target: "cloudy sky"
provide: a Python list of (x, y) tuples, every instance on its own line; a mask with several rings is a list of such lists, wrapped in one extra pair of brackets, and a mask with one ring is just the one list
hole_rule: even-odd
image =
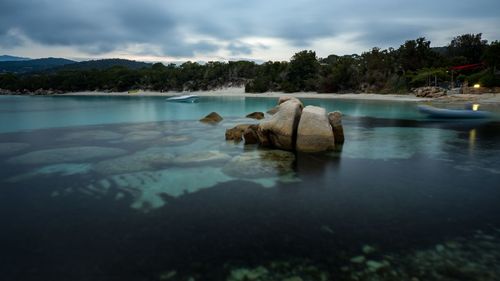
[(59, 0), (0, 0), (0, 54), (7, 54), (32, 57), (62, 57), (78, 59), (114, 57), (153, 61), (212, 60), (251, 59), (260, 60), (288, 60), (295, 52), (305, 49), (315, 50), (321, 58), (333, 53), (338, 54), (360, 53), (374, 47), (397, 47), (406, 40), (424, 36), (432, 41), (433, 46), (446, 45), (454, 36), (466, 33), (483, 33), (483, 38), (490, 40), (500, 40), (500, 0), (494, 0), (279, 0)]

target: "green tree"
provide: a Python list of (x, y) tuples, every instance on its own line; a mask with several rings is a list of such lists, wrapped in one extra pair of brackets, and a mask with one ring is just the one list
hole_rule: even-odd
[(461, 56), (466, 58), (468, 63), (472, 64), (475, 63), (479, 63), (487, 45), (487, 41), (482, 39), (482, 32), (477, 34), (466, 34), (458, 36), (452, 39), (451, 43), (447, 46), (449, 57), (459, 57)]
[[(287, 91), (312, 91), (316, 90), (316, 86), (317, 76), (319, 72), (319, 63), (316, 57), (316, 53), (313, 51), (309, 51), (305, 50), (295, 54), (292, 58), (290, 62), (286, 77), (287, 81)], [(288, 89), (288, 84), (290, 86)]]
[(486, 49), (486, 50), (483, 56), (483, 59), (488, 66), (496, 73), (497, 70), (500, 65), (500, 41), (493, 41)]
[(399, 47), (397, 54), (399, 63), (404, 71), (414, 71), (419, 69), (433, 66), (436, 61), (438, 60), (439, 54), (433, 51), (430, 46), (431, 41), (426, 41), (425, 37), (421, 37), (415, 40), (409, 40)]

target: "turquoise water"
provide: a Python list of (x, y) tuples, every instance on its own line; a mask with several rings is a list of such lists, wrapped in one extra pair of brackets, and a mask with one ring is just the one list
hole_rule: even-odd
[[(275, 106), (276, 98), (203, 97), (195, 104), (169, 103), (158, 97), (4, 97), (0, 98), (0, 249), (0, 271), (6, 280), (246, 280), (286, 280), (383, 280), (497, 280), (500, 275), (500, 188), (500, 123), (495, 119), (471, 122), (429, 120), (417, 113), (414, 102), (399, 102), (303, 99), (304, 103), (342, 111), (346, 142), (340, 151), (311, 155), (261, 149), (223, 140), (225, 130), (237, 124), (258, 122), (243, 116), (254, 111), (264, 111)], [(206, 125), (196, 121), (212, 111), (217, 112), (225, 118), (219, 125)]]
[[(250, 113), (256, 111), (265, 111), (275, 106), (277, 100), (273, 98), (217, 97), (202, 97), (199, 103), (190, 104), (184, 103), (172, 103), (164, 102), (165, 97), (86, 97), (64, 96), (38, 97), (4, 96), (0, 98), (0, 118), (3, 122), (0, 128), (0, 132), (12, 132), (24, 130), (71, 126), (120, 123), (131, 122), (135, 123), (174, 120), (197, 120), (214, 110), (225, 117), (239, 117), (244, 113)], [(345, 114), (351, 116), (368, 116), (386, 118), (415, 119), (421, 117), (416, 110), (413, 103), (409, 102), (392, 103), (375, 101), (323, 100), (311, 99), (303, 100), (308, 104), (323, 106), (329, 110), (340, 110)]]

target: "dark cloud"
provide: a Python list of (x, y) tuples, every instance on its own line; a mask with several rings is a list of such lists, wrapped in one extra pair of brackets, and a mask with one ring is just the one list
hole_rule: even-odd
[[(464, 22), (473, 22), (479, 26), (500, 26), (500, 0), (445, 0), (439, 1), (423, 0), (419, 1), (383, 0), (374, 1), (350, 0), (255, 0), (251, 1), (235, 0), (145, 0), (141, 1), (123, 0), (0, 0), (0, 48), (14, 48), (30, 41), (45, 45), (69, 46), (90, 54), (100, 54), (122, 49), (131, 44), (140, 44), (145, 49), (136, 51), (141, 54), (147, 50), (160, 50), (159, 54), (177, 57), (190, 56), (202, 53), (214, 53), (223, 48), (233, 55), (250, 55), (261, 46), (241, 43), (243, 38), (254, 37), (269, 37), (281, 39), (298, 48), (306, 48), (313, 40), (347, 34), (357, 34), (356, 41), (361, 47), (383, 46), (398, 46), (406, 40), (437, 32), (444, 27), (451, 29), (472, 32)], [(500, 31), (493, 31), (488, 39), (499, 39)], [(210, 41), (194, 38), (211, 38)]]
[(186, 43), (181, 41), (183, 40), (178, 40), (177, 44), (168, 45), (163, 47), (163, 51), (162, 55), (177, 57), (191, 57), (198, 53), (205, 54), (215, 52), (222, 47), (218, 45), (207, 41), (202, 41), (195, 43)]
[(252, 52), (252, 46), (248, 44), (246, 44), (239, 42), (233, 42), (235, 43), (230, 43), (227, 47), (227, 48), (233, 56), (246, 55), (250, 55)]
[(358, 30), (364, 30), (355, 40), (365, 46), (374, 47), (380, 47), (384, 48), (391, 47), (397, 48), (407, 40), (415, 39), (419, 37), (425, 37), (425, 33), (426, 27), (418, 24), (412, 24), (396, 22), (372, 22), (368, 25), (364, 25)]

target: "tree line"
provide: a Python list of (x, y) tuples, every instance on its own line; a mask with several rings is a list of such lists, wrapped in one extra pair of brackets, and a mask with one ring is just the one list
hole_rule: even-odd
[[(270, 61), (260, 64), (249, 61), (210, 62), (201, 64), (189, 61), (179, 65), (158, 63), (138, 69), (116, 66), (105, 69), (91, 69), (65, 70), (28, 74), (20, 74), (6, 73), (0, 74), (0, 89), (16, 92), (22, 91), (26, 92), (35, 91), (40, 89), (65, 92), (84, 91), (124, 91), (138, 89), (156, 91), (187, 91), (208, 90), (230, 86), (245, 86), (245, 92), (281, 91), (286, 92), (310, 91), (317, 92), (353, 92), (404, 93), (415, 87), (432, 85), (449, 87), (452, 81), (457, 85), (466, 81), (470, 84), (477, 83), (489, 87), (500, 86), (500, 41), (488, 43), (480, 34), (466, 34), (455, 37), (446, 47), (434, 48), (430, 46), (431, 42), (422, 37), (407, 41), (398, 48), (381, 49), (376, 47), (360, 55), (356, 54), (343, 56), (331, 55), (325, 58), (317, 58), (315, 51), (305, 50), (297, 53), (288, 61)], [(455, 71), (450, 70), (452, 66), (474, 64), (474, 68)]]

